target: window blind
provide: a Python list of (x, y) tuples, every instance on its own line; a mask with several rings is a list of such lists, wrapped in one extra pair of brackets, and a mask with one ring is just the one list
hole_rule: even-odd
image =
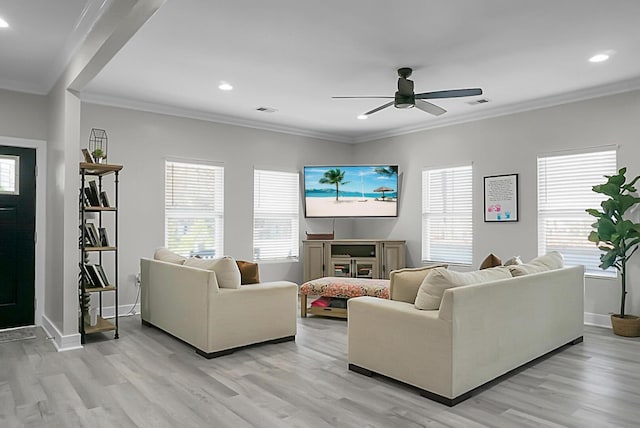
[(423, 170), (422, 175), (422, 262), (442, 262), (471, 265), (472, 261), (472, 165), (451, 168)]
[(592, 187), (605, 181), (604, 175), (616, 174), (616, 150), (602, 151), (564, 155), (553, 155), (538, 157), (538, 254), (544, 254), (553, 250), (561, 252), (564, 256), (566, 265), (584, 265), (586, 273), (602, 276), (616, 276), (615, 269), (604, 271), (599, 268), (601, 252), (594, 243), (588, 241), (588, 235), (592, 229), (591, 225), (596, 219), (585, 212), (586, 208), (598, 208), (605, 196), (592, 191)]
[(299, 173), (294, 173), (254, 169), (254, 210), (253, 239), (254, 261), (289, 259), (297, 259), (299, 255)]
[(184, 256), (198, 256), (204, 258), (222, 257), (223, 249), (224, 211), (223, 207), (224, 195), (224, 168), (212, 165), (166, 161), (165, 166), (165, 246), (169, 249)]

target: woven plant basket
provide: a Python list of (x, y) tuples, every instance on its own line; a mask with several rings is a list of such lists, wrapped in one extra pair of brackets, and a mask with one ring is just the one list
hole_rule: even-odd
[(640, 337), (640, 317), (629, 315), (625, 315), (625, 318), (620, 318), (619, 315), (613, 314), (611, 316), (611, 321), (614, 334), (621, 336), (628, 337)]

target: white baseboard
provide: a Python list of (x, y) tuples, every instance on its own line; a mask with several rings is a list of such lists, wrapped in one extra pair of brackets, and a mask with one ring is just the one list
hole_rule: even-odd
[[(126, 305), (118, 305), (118, 313), (119, 317), (127, 316), (136, 315), (140, 313), (140, 303), (133, 305), (132, 304)], [(115, 310), (113, 306), (103, 307), (102, 316), (104, 318), (113, 318), (115, 315)]]
[(610, 316), (606, 315), (590, 313), (584, 313), (584, 324), (594, 326), (606, 328), (611, 328), (611, 323)]
[(42, 316), (42, 327), (47, 335), (52, 341), (58, 352), (80, 349), (82, 348), (80, 334), (76, 333), (68, 335), (63, 335), (57, 328), (48, 318), (44, 313)]

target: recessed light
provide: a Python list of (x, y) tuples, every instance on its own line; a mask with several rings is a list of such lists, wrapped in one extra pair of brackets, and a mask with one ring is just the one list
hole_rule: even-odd
[(221, 90), (225, 91), (229, 91), (233, 89), (233, 86), (230, 84), (226, 82), (223, 82), (217, 87)]
[(361, 120), (365, 120), (368, 119), (368, 116), (364, 114), (362, 114), (357, 116), (357, 119)]
[(8, 22), (2, 18), (0, 16), (0, 28), (8, 28), (9, 26)]
[(590, 58), (589, 59), (590, 62), (595, 63), (603, 62), (609, 59), (610, 56), (609, 55), (604, 53), (600, 53), (595, 55)]

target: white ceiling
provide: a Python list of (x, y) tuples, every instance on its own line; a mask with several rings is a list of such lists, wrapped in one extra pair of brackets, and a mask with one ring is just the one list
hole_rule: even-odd
[[(626, 90), (640, 88), (640, 1), (634, 0), (404, 0), (328, 0), (311, 2), (296, 0), (239, 0), (220, 2), (201, 0), (168, 0), (82, 92), (85, 100), (278, 130), (348, 142), (355, 142)], [(0, 2), (0, 16), (11, 22), (11, 29), (0, 30), (0, 87), (45, 94), (61, 70), (52, 66), (67, 55), (80, 30), (75, 27), (87, 9), (96, 11), (98, 0), (31, 0)], [(387, 101), (374, 99), (336, 100), (330, 97), (341, 95), (393, 95), (396, 89), (397, 67), (412, 67), (416, 92), (481, 86), (484, 96), (433, 101), (449, 111), (438, 118), (416, 109), (400, 110), (391, 107), (370, 116), (368, 120), (356, 120), (356, 116)], [(594, 65), (586, 60), (592, 55), (604, 51), (613, 52), (610, 61)], [(235, 89), (226, 93), (216, 88), (222, 80), (231, 83)], [(490, 103), (469, 106), (468, 101), (486, 97)], [(262, 106), (278, 110), (272, 114), (254, 110)]]

